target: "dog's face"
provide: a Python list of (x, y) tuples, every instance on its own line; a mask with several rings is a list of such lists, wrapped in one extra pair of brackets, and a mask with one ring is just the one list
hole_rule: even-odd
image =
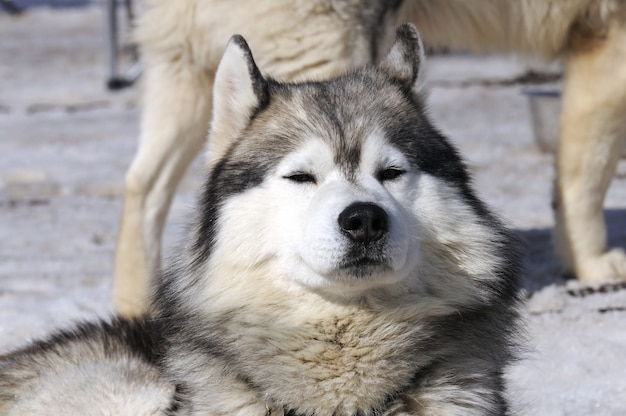
[[(269, 267), (276, 278), (317, 290), (351, 297), (376, 287), (411, 283), (419, 273), (432, 273), (423, 263), (422, 258), (455, 243), (459, 225), (474, 238), (492, 237), (477, 221), (482, 207), (472, 194), (463, 165), (455, 151), (425, 117), (420, 89), (423, 54), (417, 31), (409, 25), (399, 28), (398, 38), (389, 55), (378, 67), (363, 69), (331, 81), (318, 83), (283, 84), (262, 78), (243, 39), (234, 37), (230, 42), (216, 76), (214, 117), (209, 150), (209, 178), (205, 192), (196, 247), (197, 261), (210, 263), (215, 268), (227, 268), (234, 273)], [(465, 249), (459, 246), (456, 253), (437, 254), (462, 256)]]
[[(270, 215), (280, 242), (276, 249), (277, 256), (287, 274), (305, 285), (315, 287), (331, 286), (335, 290), (359, 290), (377, 285), (392, 283), (404, 278), (415, 266), (418, 256), (417, 233), (410, 233), (417, 225), (411, 213), (410, 206), (419, 174), (399, 150), (389, 143), (382, 130), (373, 125), (371, 131), (362, 131), (346, 141), (352, 140), (351, 148), (345, 149), (330, 138), (311, 134), (298, 148), (284, 156), (268, 177), (266, 194), (285, 204), (272, 208)], [(349, 132), (336, 132), (343, 135)]]

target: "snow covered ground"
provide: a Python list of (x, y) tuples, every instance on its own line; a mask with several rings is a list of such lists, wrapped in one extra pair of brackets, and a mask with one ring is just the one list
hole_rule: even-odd
[[(106, 73), (105, 12), (98, 7), (67, 9), (32, 8), (19, 18), (0, 13), (0, 351), (6, 351), (71, 321), (110, 313), (111, 276), (124, 173), (136, 149), (138, 130), (137, 88), (116, 92), (105, 90)], [(593, 291), (563, 277), (551, 249), (550, 233), (553, 222), (550, 206), (553, 156), (540, 153), (534, 142), (527, 99), (521, 92), (525, 86), (511, 81), (526, 73), (527, 67), (512, 57), (453, 55), (433, 57), (428, 64), (432, 88), (430, 108), (437, 125), (460, 146), (474, 175), (477, 191), (528, 243), (526, 286), (529, 298), (527, 317), (529, 348), (524, 360), (510, 370), (511, 394), (522, 415), (618, 416), (626, 414), (626, 285), (615, 284)], [(622, 161), (605, 204), (611, 244), (626, 247), (626, 161)], [(201, 179), (201, 163), (196, 161), (183, 183), (175, 201), (166, 233), (166, 247), (172, 247), (179, 238)]]

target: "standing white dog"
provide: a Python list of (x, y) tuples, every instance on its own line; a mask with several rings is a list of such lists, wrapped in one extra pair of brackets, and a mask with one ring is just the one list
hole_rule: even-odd
[(555, 191), (557, 248), (564, 266), (585, 281), (593, 282), (615, 277), (626, 279), (626, 255), (622, 249), (607, 249), (602, 206), (606, 191), (614, 173), (626, 127), (622, 118), (626, 111), (626, 5), (620, 0), (484, 0), (479, 2), (412, 0), (241, 0), (235, 3), (224, 0), (147, 0), (147, 11), (140, 19), (136, 36), (141, 45), (146, 67), (144, 76), (145, 90), (139, 150), (127, 174), (125, 197), (115, 264), (115, 305), (121, 313), (131, 316), (145, 312), (150, 277), (159, 272), (162, 230), (174, 191), (187, 167), (203, 146), (212, 112), (211, 101), (213, 82), (219, 58), (231, 33), (241, 33), (250, 40), (260, 66), (272, 76), (287, 80), (306, 78), (323, 79), (378, 60), (392, 42), (394, 29), (399, 22), (410, 21), (418, 25), (426, 43), (479, 50), (511, 50), (550, 58), (563, 57), (566, 69)]

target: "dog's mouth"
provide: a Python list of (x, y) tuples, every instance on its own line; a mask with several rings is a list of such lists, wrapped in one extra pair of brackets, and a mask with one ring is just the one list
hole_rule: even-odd
[(383, 258), (359, 257), (360, 258), (346, 260), (339, 265), (336, 274), (342, 278), (357, 279), (361, 280), (379, 276), (384, 273), (388, 272), (391, 268), (388, 260)]

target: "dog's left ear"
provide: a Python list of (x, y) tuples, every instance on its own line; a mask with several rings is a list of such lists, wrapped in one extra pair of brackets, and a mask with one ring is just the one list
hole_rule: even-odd
[(407, 23), (400, 26), (396, 32), (396, 38), (389, 53), (383, 61), (381, 61), (380, 66), (390, 72), (393, 76), (406, 82), (416, 94), (423, 89), (425, 84), (424, 77), (424, 64), (425, 60), (424, 49), (420, 36), (416, 28), (413, 24)]
[(214, 160), (222, 155), (228, 148), (233, 141), (239, 138), (242, 131), (247, 125), (253, 112), (267, 100), (267, 84), (255, 63), (251, 52), (244, 38), (238, 34), (230, 39), (216, 72), (213, 90), (213, 116), (208, 151), (209, 160)]

